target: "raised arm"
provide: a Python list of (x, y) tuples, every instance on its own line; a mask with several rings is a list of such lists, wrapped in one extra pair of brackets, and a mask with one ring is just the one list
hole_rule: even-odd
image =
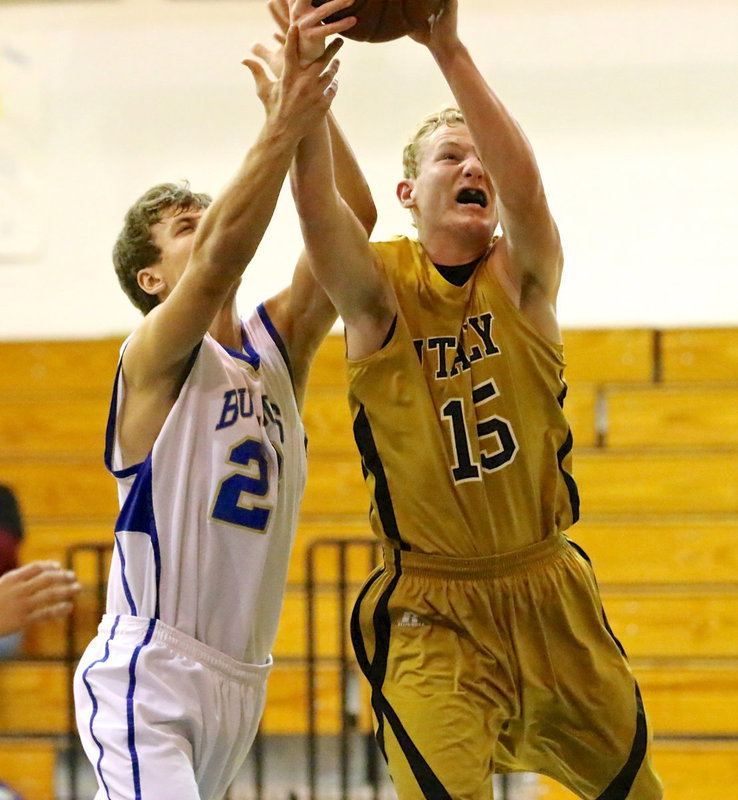
[[(149, 452), (180, 390), (192, 351), (209, 329), (221, 343), (240, 348), (240, 323), (233, 303), (240, 277), (253, 255), (270, 220), (299, 139), (326, 114), (335, 94), (335, 74), (339, 64), (331, 60), (339, 45), (330, 46), (316, 62), (301, 64), (298, 55), (298, 31), (292, 28), (287, 36), (285, 66), (281, 79), (268, 87), (274, 98), (261, 131), (231, 182), (204, 214), (193, 212), (171, 217), (151, 227), (155, 244), (161, 244), (161, 259), (137, 274), (142, 288), (162, 301), (147, 315), (131, 339), (123, 355), (123, 377), (126, 387), (126, 399), (119, 420), (123, 464), (138, 463)], [(257, 77), (265, 71), (257, 61), (249, 65)]]
[[(529, 142), (518, 124), (486, 82), (457, 33), (458, 0), (448, 0), (442, 12), (429, 29), (413, 37), (428, 47), (441, 70), (463, 114), (482, 162), (489, 173), (496, 194), (500, 219), (504, 234), (498, 267), (520, 295), (521, 308), (532, 312), (535, 318), (542, 312), (544, 332), (557, 336), (554, 312), (563, 261), (558, 231), (549, 209), (536, 159)], [(527, 310), (526, 305), (537, 306)]]
[[(331, 86), (338, 63), (323, 73), (336, 48), (329, 49), (320, 60), (307, 66), (300, 65), (297, 56), (297, 30), (289, 35), (287, 46), (293, 53), (281, 79), (273, 88), (275, 98), (259, 135), (230, 183), (193, 228), (191, 250), (180, 278), (176, 273), (177, 242), (173, 247), (172, 263), (168, 265), (166, 252), (160, 264), (149, 270), (148, 280), (167, 282), (163, 302), (150, 312), (136, 331), (124, 355), (124, 372), (129, 386), (169, 384), (176, 395), (180, 370), (231, 293), (252, 257), (270, 220), (298, 141), (327, 112), (334, 93)], [(180, 236), (175, 228), (172, 238)], [(168, 266), (173, 274), (165, 273)]]
[[(267, 302), (266, 307), (286, 346), (289, 355), (298, 403), (301, 403), (311, 362), (317, 349), (336, 319), (336, 309), (316, 280), (309, 266), (307, 255), (304, 251), (298, 260), (291, 285)], [(366, 180), (346, 139), (331, 112), (327, 116), (337, 189), (369, 235), (376, 221), (376, 209)], [(322, 24), (323, 19), (336, 11), (351, 5), (354, 0), (342, 0), (338, 4), (330, 3), (310, 13), (309, 19), (302, 18), (301, 38), (309, 36), (315, 51), (301, 54), (311, 59), (324, 51), (326, 38), (353, 25), (353, 18), (348, 18), (337, 24), (329, 25)], [(268, 6), (279, 28), (274, 37), (280, 46), (271, 48), (261, 42), (253, 46), (253, 52), (268, 64), (275, 76), (281, 74), (283, 63), (283, 47), (286, 30), (290, 21), (290, 10), (288, 0), (269, 0)]]
[[(311, 364), (317, 350), (338, 316), (335, 306), (318, 281), (311, 268), (307, 250), (300, 254), (291, 283), (288, 287), (267, 303), (267, 308), (283, 338), (289, 354), (298, 406), (302, 406)], [(328, 120), (337, 190), (368, 236), (372, 232), (376, 219), (376, 211), (368, 185), (341, 130), (330, 113)]]
[[(378, 349), (385, 337), (395, 313), (395, 302), (388, 283), (375, 265), (366, 230), (338, 191), (330, 134), (327, 123), (322, 123), (301, 140), (292, 174), (293, 191), (311, 268), (345, 322), (348, 353), (351, 358), (360, 358)], [(301, 31), (301, 47), (309, 48), (311, 43), (305, 33), (309, 28), (308, 21), (313, 13), (309, 0), (294, 0), (292, 7), (293, 20)]]

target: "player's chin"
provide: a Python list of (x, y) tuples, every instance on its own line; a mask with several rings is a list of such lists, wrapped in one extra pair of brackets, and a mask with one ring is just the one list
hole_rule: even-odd
[(479, 206), (465, 207), (457, 214), (458, 224), (470, 233), (484, 234), (491, 238), (496, 225), (496, 221), (488, 209), (484, 209)]

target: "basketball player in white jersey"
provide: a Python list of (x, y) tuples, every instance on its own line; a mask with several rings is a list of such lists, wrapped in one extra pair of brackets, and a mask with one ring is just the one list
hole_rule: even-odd
[[(304, 34), (320, 45), (315, 61), (299, 59), (297, 29), (287, 31), (281, 78), (269, 80), (260, 61), (244, 61), (256, 76), (267, 113), (264, 127), (229, 186), (213, 203), (185, 187), (166, 184), (150, 190), (130, 210), (113, 256), (123, 288), (146, 317), (123, 346), (107, 429), (106, 464), (117, 479), (121, 507), (108, 586), (107, 612), (74, 677), (79, 734), (99, 780), (96, 800), (215, 800), (223, 796), (249, 750), (261, 715), (297, 514), (305, 479), (305, 435), (299, 411), (311, 358), (336, 317), (331, 305), (301, 261), (291, 286), (241, 320), (234, 302), (241, 275), (263, 236), (299, 140), (326, 116), (336, 91), (336, 41), (324, 49), (326, 36), (349, 28), (353, 19), (321, 27), (321, 19), (351, 4), (351, 0), (332, 0), (316, 12)], [(357, 213), (372, 227), (373, 207), (361, 174), (334, 126), (335, 164)]]

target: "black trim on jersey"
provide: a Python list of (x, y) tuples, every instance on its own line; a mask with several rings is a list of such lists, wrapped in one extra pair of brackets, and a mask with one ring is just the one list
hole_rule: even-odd
[(648, 736), (647, 731), (647, 724), (641, 694), (638, 684), (634, 681), (636, 700), (636, 728), (630, 754), (625, 764), (606, 789), (598, 796), (597, 800), (626, 800), (629, 794), (646, 754)]
[(292, 382), (294, 384), (292, 369), (287, 349), (276, 327), (269, 316), (264, 304), (263, 303), (258, 305), (256, 310), (264, 326), (276, 345), (285, 363)]
[[(568, 385), (564, 383), (563, 389), (560, 394), (557, 398), (557, 402), (563, 410), (564, 405), (568, 392)], [(563, 383), (563, 376), (561, 379)]]
[[(386, 675), (391, 632), (391, 622), (388, 610), (389, 601), (402, 574), (400, 550), (395, 550), (394, 555), (395, 576), (381, 596), (374, 611), (373, 620), (375, 639), (374, 656), (370, 664), (361, 636), (358, 620), (358, 608), (367, 591), (362, 591), (352, 615), (352, 640), (359, 665), (372, 687), (371, 703), (377, 720), (377, 742), (386, 761), (387, 760), (384, 736), (385, 719), (389, 725), (403, 753), (424, 796), (430, 800), (452, 800), (451, 796), (435, 774), (410, 737), (397, 714), (382, 692), (383, 683)], [(367, 583), (365, 590), (385, 571), (383, 570)]]
[(476, 259), (464, 264), (456, 266), (442, 265), (433, 262), (436, 269), (441, 276), (448, 282), (458, 287), (465, 285), (473, 274), (476, 268), (486, 255), (485, 254)]
[(377, 579), (383, 575), (385, 569), (382, 569), (370, 576), (362, 588), (354, 604), (350, 621), (350, 635), (355, 654), (360, 668), (365, 676), (369, 679), (370, 663), (361, 633), (359, 620), (361, 604), (366, 594)]
[[(615, 643), (623, 656), (627, 659), (627, 654), (622, 644), (615, 634), (610, 625), (603, 606), (601, 603), (601, 610), (603, 623), (608, 633)], [(597, 585), (597, 579), (593, 567), (591, 559), (583, 548), (578, 544), (567, 537), (567, 540), (571, 546), (575, 549), (590, 566), (595, 581), (595, 585)]]
[(361, 404), (353, 424), (354, 437), (361, 456), (363, 473), (365, 478), (369, 472), (374, 476), (375, 482), (374, 501), (386, 536), (399, 544), (401, 549), (410, 551), (410, 546), (402, 539), (396, 520), (392, 499), (382, 461), (376, 446), (370, 424), (367, 417), (364, 405)]
[(420, 752), (402, 725), (401, 721), (384, 696), (380, 694), (381, 707), (397, 740), (419, 786), (426, 800), (454, 800), (451, 796)]
[(390, 641), (391, 625), (388, 607), (390, 598), (396, 587), (402, 573), (400, 558), (400, 551), (395, 550), (393, 554), (394, 560), (395, 575), (386, 589), (381, 596), (374, 611), (373, 622), (375, 637), (375, 648), (374, 655), (371, 661), (369, 678), (373, 686), (380, 690), (383, 684), (386, 673)]
[(572, 525), (578, 521), (580, 514), (580, 499), (577, 485), (573, 477), (563, 467), (563, 460), (571, 453), (573, 446), (573, 436), (570, 428), (568, 429), (566, 440), (557, 452), (557, 456), (558, 466), (568, 490), (570, 503), (572, 511)]
[[(386, 762), (387, 757), (384, 745), (384, 718), (378, 706), (377, 699), (377, 693), (381, 688), (381, 684), (376, 688), (372, 664), (369, 659), (361, 632), (359, 620), (362, 602), (368, 591), (377, 579), (383, 575), (386, 570), (382, 569), (369, 578), (362, 589), (354, 605), (350, 622), (350, 632), (352, 644), (358, 665), (372, 688), (371, 700), (377, 721), (376, 741)], [(375, 639), (375, 658), (376, 660), (377, 643)]]
[(385, 348), (388, 345), (392, 338), (396, 329), (397, 321), (397, 315), (395, 315), (393, 319), (387, 334), (384, 340), (381, 345), (380, 350)]
[[(618, 774), (596, 800), (626, 800), (646, 753), (648, 736), (646, 717), (640, 690), (638, 683), (634, 679), (634, 685), (636, 700), (636, 728), (630, 754), (626, 762)], [(604, 608), (600, 603), (603, 623), (609, 635), (617, 646), (623, 657), (627, 659), (626, 651), (614, 633), (607, 618)], [(567, 537), (567, 542), (589, 564), (596, 586), (597, 582), (590, 558), (584, 549), (578, 544)]]

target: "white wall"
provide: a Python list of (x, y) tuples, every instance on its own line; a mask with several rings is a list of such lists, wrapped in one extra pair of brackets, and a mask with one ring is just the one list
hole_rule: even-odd
[[(567, 268), (560, 301), (560, 317), (565, 326), (736, 324), (738, 261), (734, 244), (738, 212), (738, 2), (724, 0), (461, 0), (461, 31), (486, 76), (524, 126), (535, 147), (566, 250)], [(115, 282), (109, 254), (126, 208), (144, 190), (158, 181), (189, 177), (195, 189), (214, 192), (227, 181), (262, 121), (248, 71), (239, 63), (253, 40), (270, 35), (271, 23), (263, 0), (113, 0), (37, 3), (0, 1), (0, 339), (97, 336), (128, 331), (139, 318)], [(335, 107), (367, 174), (380, 212), (379, 237), (412, 230), (394, 198), (400, 152), (417, 119), (451, 98), (428, 54), (408, 39), (384, 45), (347, 43), (342, 52), (341, 86)], [(287, 194), (243, 284), (242, 307), (264, 299), (287, 282), (300, 247), (299, 230)]]

